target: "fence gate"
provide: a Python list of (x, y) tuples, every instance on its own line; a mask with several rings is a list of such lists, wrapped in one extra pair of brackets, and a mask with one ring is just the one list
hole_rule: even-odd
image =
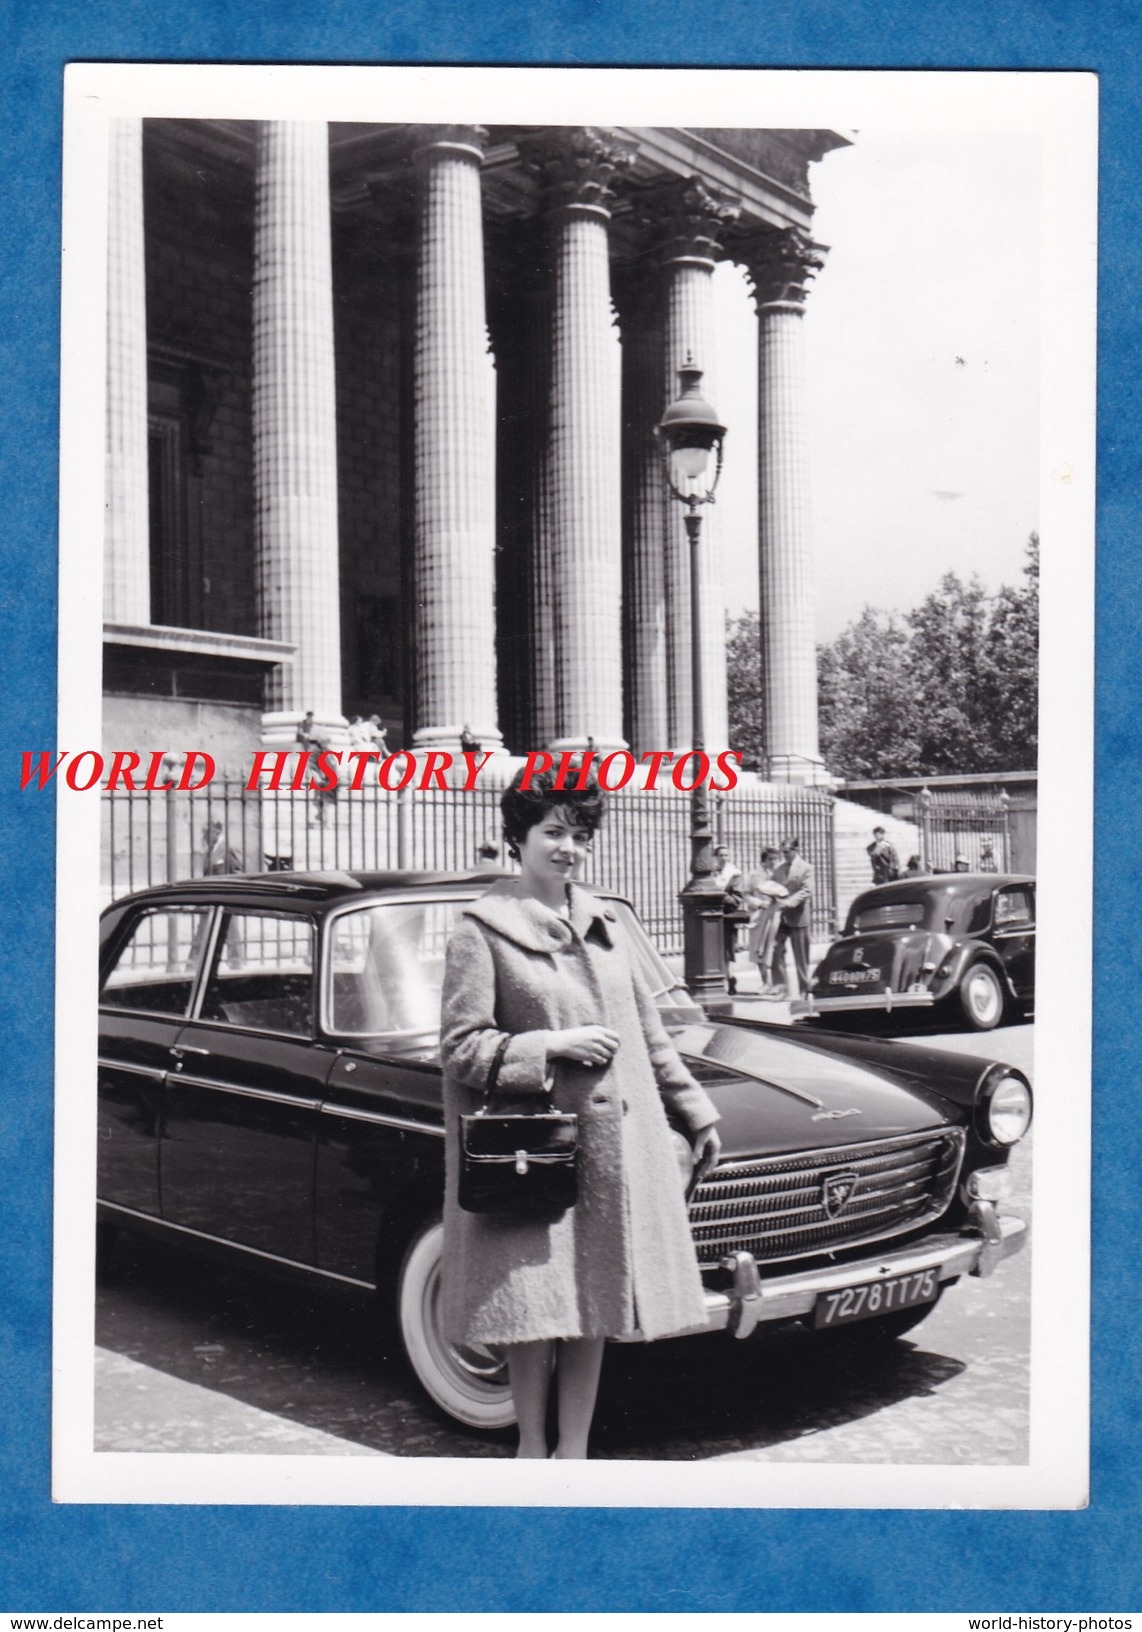
[(1004, 792), (957, 790), (946, 793), (924, 789), (914, 800), (915, 819), (920, 829), (922, 862), (931, 871), (953, 871), (957, 857), (966, 859), (970, 871), (1010, 872), (1011, 852), (1009, 801)]

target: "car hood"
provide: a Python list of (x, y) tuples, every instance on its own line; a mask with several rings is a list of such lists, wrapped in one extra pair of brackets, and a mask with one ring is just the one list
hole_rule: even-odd
[(720, 1133), (725, 1156), (813, 1149), (904, 1135), (964, 1120), (962, 1111), (925, 1089), (905, 1087), (873, 1067), (833, 1055), (797, 1035), (755, 1032), (714, 1022), (688, 1025), (671, 1038), (692, 1073), (710, 1095), (721, 1115)]

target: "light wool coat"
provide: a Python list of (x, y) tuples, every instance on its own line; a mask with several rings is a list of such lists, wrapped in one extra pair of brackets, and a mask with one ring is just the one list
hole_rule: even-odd
[[(526, 894), (516, 880), (500, 881), (464, 912), (448, 947), (442, 1013), (446, 1155), (444, 1234), (444, 1319), (453, 1341), (484, 1344), (641, 1333), (651, 1339), (704, 1323), (704, 1302), (666, 1110), (693, 1133), (718, 1120), (713, 1103), (689, 1075), (666, 1035), (654, 1001), (635, 972), (623, 929), (606, 903), (572, 885), (569, 921)], [(623, 1039), (608, 1068), (595, 1069), (555, 1060), (553, 1104), (579, 1117), (580, 1191), (578, 1203), (554, 1222), (465, 1213), (457, 1203), (458, 1117), (480, 1108), (492, 1061), (506, 1031), (509, 1035), (496, 1092), (533, 1096), (537, 1110), (546, 1108), (546, 1033), (593, 1022), (612, 1028)]]

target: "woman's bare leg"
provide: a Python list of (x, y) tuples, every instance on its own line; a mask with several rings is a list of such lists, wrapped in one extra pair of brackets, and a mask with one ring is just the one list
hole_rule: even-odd
[(517, 1458), (547, 1458), (546, 1417), (552, 1370), (554, 1344), (551, 1340), (505, 1345), (511, 1390), (516, 1411), (520, 1437)]
[(559, 1344), (556, 1360), (559, 1440), (554, 1456), (561, 1459), (582, 1459), (587, 1457), (587, 1443), (596, 1403), (605, 1339), (566, 1339)]

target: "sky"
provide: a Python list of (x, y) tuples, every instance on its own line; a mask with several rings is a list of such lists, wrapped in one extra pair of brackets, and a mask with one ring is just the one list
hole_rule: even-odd
[[(818, 640), (831, 640), (868, 605), (905, 611), (920, 603), (947, 571), (979, 575), (988, 591), (1020, 577), (1027, 537), (1038, 525), (1039, 155), (1035, 136), (865, 130), (809, 170), (815, 202), (814, 237), (831, 249), (811, 288), (805, 315), (807, 426)], [(728, 427), (722, 508), (728, 609), (733, 615), (756, 603), (756, 509), (749, 491), (756, 433), (756, 360), (743, 359), (740, 322), (748, 301), (736, 268), (718, 268), (717, 406)]]

